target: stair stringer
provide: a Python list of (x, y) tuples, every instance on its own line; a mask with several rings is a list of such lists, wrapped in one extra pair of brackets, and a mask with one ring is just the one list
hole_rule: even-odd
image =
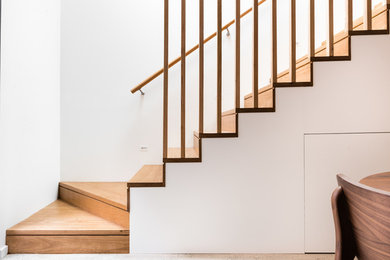
[(168, 181), (165, 189), (131, 189), (131, 228), (132, 232), (131, 247), (133, 253), (214, 252), (255, 252), (259, 253), (278, 252), (304, 252), (304, 199), (303, 137), (305, 133), (332, 133), (390, 131), (390, 120), (386, 112), (390, 110), (388, 79), (388, 69), (390, 65), (390, 36), (359, 36), (352, 39), (352, 61), (344, 62), (321, 62), (314, 65), (314, 88), (290, 88), (276, 89), (276, 103), (277, 113), (244, 114), (237, 120), (240, 124), (240, 139), (205, 140), (202, 144), (202, 164), (166, 164)]

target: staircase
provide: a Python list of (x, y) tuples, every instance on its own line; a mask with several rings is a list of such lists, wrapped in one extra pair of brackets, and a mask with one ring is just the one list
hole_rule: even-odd
[[(347, 8), (347, 18), (345, 31), (333, 34), (333, 0), (329, 0), (328, 22), (329, 30), (328, 39), (318, 48), (314, 48), (314, 0), (310, 0), (310, 32), (309, 55), (297, 59), (295, 45), (295, 15), (295, 0), (291, 0), (291, 18), (290, 69), (281, 72), (277, 70), (277, 51), (276, 0), (272, 1), (271, 9), (272, 13), (272, 74), (269, 85), (259, 88), (258, 61), (258, 48), (254, 48), (253, 54), (255, 58), (253, 66), (253, 91), (243, 97), (243, 107), (241, 107), (240, 84), (240, 19), (250, 12), (254, 11), (254, 45), (258, 45), (258, 9), (265, 1), (255, 0), (252, 8), (241, 14), (240, 1), (236, 0), (236, 19), (222, 27), (222, 0), (218, 0), (218, 29), (216, 33), (204, 39), (204, 0), (199, 0), (200, 15), (199, 24), (199, 44), (186, 53), (185, 38), (185, 0), (182, 0), (182, 55), (172, 62), (168, 62), (168, 0), (164, 0), (165, 5), (164, 16), (164, 68), (154, 74), (132, 90), (133, 93), (139, 91), (159, 75), (164, 74), (164, 100), (163, 165), (145, 165), (127, 182), (110, 183), (104, 182), (60, 182), (58, 200), (39, 211), (30, 217), (7, 230), (7, 243), (10, 253), (129, 253), (129, 236), (130, 189), (144, 187), (165, 187), (165, 163), (202, 162), (202, 138), (238, 138), (238, 118), (240, 113), (269, 113), (276, 112), (275, 101), (275, 88), (308, 87), (313, 86), (313, 66), (314, 62), (333, 61), (347, 61), (351, 59), (351, 40), (354, 35), (389, 34), (389, 18), (390, 0), (384, 5), (378, 5), (373, 8), (366, 8), (364, 16), (354, 20), (352, 16), (352, 0), (346, 0)], [(217, 37), (217, 74), (218, 79), (217, 90), (217, 132), (205, 132), (203, 123), (204, 91), (204, 44), (214, 37)], [(185, 57), (199, 48), (200, 69), (199, 78), (199, 129), (193, 129), (193, 147), (186, 147), (185, 138), (186, 132), (185, 125)], [(222, 45), (221, 32), (236, 23), (236, 85), (235, 108), (222, 112), (222, 59)], [(180, 147), (168, 147), (168, 69), (180, 61), (182, 68), (181, 83), (181, 128)], [(371, 1), (367, 0), (367, 6), (371, 6)]]

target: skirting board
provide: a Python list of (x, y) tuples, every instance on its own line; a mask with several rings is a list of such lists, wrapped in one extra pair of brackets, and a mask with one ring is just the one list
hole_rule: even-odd
[(8, 246), (4, 245), (6, 246), (4, 246), (0, 248), (0, 259), (2, 259), (6, 257), (8, 253)]

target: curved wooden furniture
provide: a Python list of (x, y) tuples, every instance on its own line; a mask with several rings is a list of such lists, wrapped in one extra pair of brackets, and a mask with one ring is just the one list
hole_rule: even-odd
[(353, 260), (356, 255), (359, 260), (379, 260), (390, 259), (390, 192), (384, 191), (367, 186), (360, 183), (355, 183), (351, 181), (344, 175), (338, 175), (337, 178), (339, 186), (334, 192), (332, 196), (332, 206), (336, 232), (336, 251), (335, 260)]
[(382, 173), (371, 175), (360, 180), (360, 183), (371, 187), (389, 192), (390, 192), (390, 172), (384, 172), (386, 173)]

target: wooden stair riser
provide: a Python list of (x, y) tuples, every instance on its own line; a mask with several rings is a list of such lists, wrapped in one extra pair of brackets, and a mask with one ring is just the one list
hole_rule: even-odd
[[(274, 106), (273, 97), (273, 92), (274, 90), (268, 86), (263, 88), (264, 90), (265, 91), (261, 91), (258, 96), (259, 103), (259, 107), (262, 108), (271, 108)], [(249, 97), (244, 99), (244, 108), (252, 108), (253, 106), (253, 97), (251, 94)]]
[(227, 132), (236, 133), (237, 119), (237, 115), (235, 111), (236, 110), (231, 110), (227, 112), (224, 112), (222, 115), (222, 132)]
[(80, 208), (86, 211), (103, 218), (107, 220), (122, 226), (127, 229), (129, 228), (129, 213), (128, 211), (95, 199), (63, 187), (59, 187), (59, 198), (70, 204)]
[(7, 236), (6, 242), (8, 246), (8, 250), (9, 254), (92, 254), (113, 253), (111, 254), (129, 253), (129, 235), (124, 235), (122, 236), (118, 235), (116, 236)]
[(194, 134), (193, 137), (193, 146), (197, 154), (199, 155), (200, 151), (200, 139), (198, 135)]

